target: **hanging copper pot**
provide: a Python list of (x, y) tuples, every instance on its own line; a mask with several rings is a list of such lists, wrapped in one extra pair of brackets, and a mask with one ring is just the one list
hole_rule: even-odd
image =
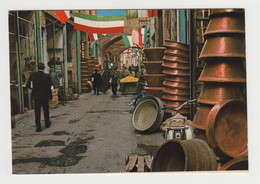
[(227, 36), (221, 36), (211, 37), (207, 39), (203, 47), (199, 58), (201, 59), (220, 58), (235, 58), (244, 59), (245, 57), (245, 40), (243, 36), (240, 36), (231, 35)]
[(221, 166), (220, 170), (222, 171), (231, 170), (248, 170), (248, 156), (239, 156), (241, 157), (237, 157), (232, 159), (226, 163), (222, 166)]
[(167, 49), (164, 47), (155, 47), (153, 48), (148, 48), (143, 50), (148, 61), (161, 61), (164, 55), (164, 51)]
[(169, 55), (164, 55), (163, 60), (166, 61), (170, 62), (183, 63), (189, 63), (189, 59), (188, 58), (180, 57)]
[(183, 89), (175, 88), (163, 87), (163, 93), (165, 94), (180, 95), (189, 95), (190, 94), (190, 90), (188, 89)]
[(145, 75), (144, 76), (144, 77), (149, 87), (162, 87), (163, 85), (163, 83), (165, 75), (163, 74), (147, 74)]
[(198, 100), (199, 103), (211, 104), (214, 105), (220, 101), (231, 99), (243, 99), (242, 91), (241, 90), (239, 84), (233, 83), (227, 83), (209, 82), (205, 83), (205, 84), (201, 93)]
[(175, 50), (189, 51), (189, 45), (173, 41), (169, 40), (165, 40), (165, 42), (164, 47), (168, 48), (177, 49)]
[(210, 146), (214, 149), (218, 147), (222, 152), (231, 157), (243, 156), (248, 154), (248, 150), (247, 127), (247, 111), (246, 102), (242, 100), (226, 100), (218, 103), (211, 109), (208, 115), (206, 123), (206, 135)]
[(189, 58), (189, 52), (179, 50), (173, 49), (166, 49), (166, 52), (165, 50), (164, 55), (178, 56), (179, 57)]
[(145, 88), (145, 92), (146, 96), (154, 96), (160, 99), (162, 99), (163, 91), (162, 92), (163, 88), (161, 87), (145, 87), (144, 90)]
[(241, 83), (246, 82), (246, 74), (243, 65), (242, 61), (233, 61), (231, 60), (227, 61), (219, 60), (215, 60), (213, 61), (208, 61), (205, 65), (203, 70), (198, 80), (200, 81), (209, 82), (239, 82)]
[(190, 67), (188, 63), (178, 63), (166, 61), (164, 61), (162, 65), (163, 67), (171, 69), (176, 69), (185, 70), (189, 70)]
[(206, 37), (213, 34), (227, 33), (244, 34), (245, 34), (245, 26), (244, 19), (238, 16), (226, 16), (224, 17), (218, 17), (211, 19), (208, 25), (204, 35)]
[(178, 76), (190, 76), (189, 70), (176, 70), (165, 68), (163, 71), (164, 74)]
[(190, 81), (190, 77), (188, 76), (180, 76), (166, 75), (167, 76), (163, 79), (170, 81), (177, 82), (189, 82)]
[(164, 94), (162, 98), (163, 100), (178, 101), (183, 101), (184, 102), (189, 100), (190, 98), (190, 96), (188, 95), (182, 96), (184, 95), (178, 95)]
[(145, 66), (146, 72), (149, 74), (161, 74), (163, 70), (162, 63), (163, 65), (163, 61), (150, 61), (146, 62), (143, 62)]
[(214, 105), (199, 103), (199, 107), (197, 111), (191, 124), (192, 127), (203, 130), (206, 130), (206, 123), (208, 115), (210, 111)]
[(228, 16), (235, 15), (233, 16), (242, 15), (244, 14), (244, 10), (242, 9), (214, 9), (210, 10), (210, 18), (224, 16)]
[(163, 86), (170, 88), (186, 89), (188, 89), (190, 88), (190, 83), (184, 82), (186, 83), (180, 82), (174, 82), (166, 80), (163, 81)]

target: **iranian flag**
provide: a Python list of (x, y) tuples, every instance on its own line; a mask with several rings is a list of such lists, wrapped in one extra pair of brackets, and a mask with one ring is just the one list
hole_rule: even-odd
[(101, 34), (93, 33), (89, 33), (89, 37), (91, 42), (93, 42), (103, 37), (107, 37), (110, 35), (108, 34)]
[(144, 43), (146, 43), (147, 39), (147, 33), (148, 29), (146, 28), (140, 28), (137, 30), (133, 29), (132, 32), (132, 37), (133, 43), (142, 48)]
[(56, 11), (56, 13), (61, 23), (64, 24), (70, 17), (70, 11), (62, 11), (58, 10), (60, 11)]
[(90, 33), (105, 34), (121, 33), (124, 32), (124, 22), (125, 16), (102, 16), (90, 15), (80, 14), (76, 13), (74, 16), (74, 29)]
[(132, 40), (132, 36), (124, 36), (126, 35), (122, 36), (123, 38), (124, 43), (126, 48), (134, 46)]

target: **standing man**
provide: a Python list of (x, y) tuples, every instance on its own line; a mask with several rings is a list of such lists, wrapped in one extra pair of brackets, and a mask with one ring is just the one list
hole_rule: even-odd
[(92, 74), (91, 79), (92, 83), (93, 81), (94, 95), (96, 94), (99, 95), (99, 91), (102, 80), (101, 76), (97, 71), (97, 69), (94, 70), (96, 71)]
[(111, 76), (111, 80), (112, 92), (115, 97), (117, 95), (117, 91), (118, 85), (119, 75), (117, 71), (114, 70), (116, 69), (112, 69)]
[(50, 75), (46, 74), (43, 72), (44, 68), (45, 68), (44, 63), (38, 63), (37, 68), (38, 66), (38, 72), (35, 72), (30, 75), (26, 85), (26, 87), (32, 89), (32, 97), (34, 101), (35, 122), (36, 126), (36, 132), (41, 132), (41, 107), (43, 107), (44, 113), (45, 126), (46, 128), (50, 127), (51, 123), (49, 116), (49, 106), (48, 102), (52, 99), (52, 95), (51, 86), (52, 84)]

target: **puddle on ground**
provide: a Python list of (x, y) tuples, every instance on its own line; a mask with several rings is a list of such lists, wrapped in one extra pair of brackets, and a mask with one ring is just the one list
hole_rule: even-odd
[(57, 131), (52, 134), (58, 136), (63, 135), (69, 135), (71, 134), (65, 131)]
[(65, 145), (65, 141), (55, 140), (46, 140), (42, 141), (36, 144), (34, 147), (43, 147), (58, 146), (64, 146)]

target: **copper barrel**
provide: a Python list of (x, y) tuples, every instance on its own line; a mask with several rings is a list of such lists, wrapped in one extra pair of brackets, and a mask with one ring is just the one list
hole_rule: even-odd
[(177, 42), (176, 42), (169, 40), (165, 40), (165, 45), (163, 45), (167, 48), (172, 48), (178, 50), (187, 51), (188, 53), (189, 49), (189, 46), (185, 44)]
[(231, 61), (233, 60), (226, 61), (220, 60), (216, 60), (212, 61), (208, 61), (205, 65), (203, 70), (198, 80), (200, 81), (209, 82), (239, 82), (241, 83), (246, 82), (246, 75), (242, 61)]
[(248, 170), (248, 156), (239, 156), (241, 157), (237, 157), (232, 159), (223, 165), (220, 170), (224, 171), (225, 170)]
[(168, 75), (181, 76), (190, 76), (189, 70), (176, 70), (165, 68), (164, 67), (163, 73)]
[(185, 70), (189, 70), (190, 67), (188, 63), (178, 63), (166, 61), (164, 61), (162, 65), (163, 67), (171, 69), (176, 69)]
[(242, 15), (244, 14), (244, 10), (242, 9), (212, 9), (210, 12), (210, 18), (225, 16), (230, 16), (234, 15), (235, 16)]
[(199, 106), (198, 110), (197, 111), (191, 124), (192, 127), (203, 130), (206, 130), (206, 124), (208, 115), (210, 111), (213, 107), (214, 105), (200, 103)]
[(178, 95), (164, 94), (162, 98), (162, 99), (166, 100), (175, 101), (184, 101), (184, 102), (189, 100), (190, 98), (190, 96), (188, 95)]
[(148, 61), (161, 61), (164, 55), (164, 51), (167, 49), (164, 47), (155, 47), (153, 48), (148, 48), (143, 50)]
[(167, 50), (163, 53), (166, 55), (176, 56), (180, 57), (189, 58), (189, 52), (179, 50), (173, 49), (165, 49)]
[(176, 82), (189, 82), (190, 81), (190, 77), (188, 76), (181, 76), (167, 75), (165, 78), (165, 80)]
[(231, 35), (229, 36), (225, 35), (227, 36), (221, 36), (211, 37), (206, 40), (199, 57), (201, 59), (220, 58), (235, 58), (244, 59), (245, 57), (245, 41), (244, 37)]
[(146, 96), (138, 103), (133, 112), (132, 121), (133, 125), (137, 131), (142, 132), (154, 132), (161, 124), (163, 119), (164, 113), (163, 109), (162, 111), (163, 105), (161, 101), (161, 100), (153, 96)]
[(162, 63), (163, 65), (163, 61), (149, 61), (147, 62), (143, 62), (145, 66), (146, 70), (147, 73), (150, 74), (161, 74), (163, 70)]
[(174, 82), (166, 80), (164, 80), (163, 84), (165, 87), (174, 88), (185, 89), (189, 89), (190, 85), (189, 83), (185, 82), (186, 83), (182, 82)]
[(206, 37), (213, 34), (227, 33), (244, 34), (245, 34), (245, 26), (244, 19), (238, 16), (227, 16), (225, 17), (218, 17), (211, 19), (208, 25), (204, 35)]
[(212, 148), (218, 147), (222, 152), (231, 157), (243, 156), (248, 154), (248, 150), (247, 127), (247, 113), (246, 102), (242, 100), (225, 100), (227, 101), (222, 101), (215, 105), (211, 110), (208, 115), (206, 125), (206, 134), (208, 141)]
[(242, 91), (240, 88), (239, 84), (235, 83), (226, 83), (210, 82), (205, 83), (205, 84), (201, 93), (198, 100), (199, 103), (212, 104), (214, 105), (215, 104), (219, 102), (219, 101), (231, 99), (243, 99), (243, 96)]
[(145, 75), (144, 76), (146, 81), (149, 87), (162, 87), (163, 85), (163, 83), (165, 75), (163, 74), (147, 74)]
[(190, 94), (190, 90), (189, 89), (185, 89), (173, 88), (164, 87), (163, 89), (163, 93), (177, 95), (189, 95)]
[(153, 159), (151, 169), (152, 172), (175, 171), (204, 171), (217, 170), (217, 164), (216, 157), (213, 151), (207, 144), (205, 141), (198, 139), (192, 139), (188, 140), (170, 140), (162, 144), (156, 152)]
[(171, 62), (182, 63), (187, 63), (188, 64), (189, 63), (189, 59), (188, 58), (180, 57), (169, 55), (164, 55), (162, 59), (165, 61)]
[(145, 88), (145, 93), (148, 97), (148, 94), (150, 96), (154, 96), (160, 99), (162, 99), (163, 91), (162, 92), (163, 88), (164, 87), (145, 87), (144, 90)]

